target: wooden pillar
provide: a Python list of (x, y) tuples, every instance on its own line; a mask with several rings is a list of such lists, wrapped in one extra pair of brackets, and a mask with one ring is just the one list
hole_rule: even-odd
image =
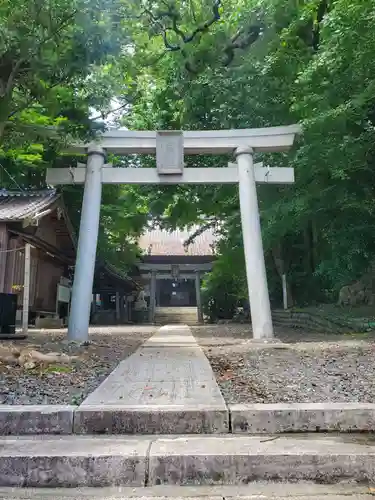
[(0, 223), (0, 292), (8, 292), (5, 290), (5, 286), (6, 278), (5, 280), (7, 266), (8, 248), (8, 236), (7, 227), (5, 223)]
[(120, 294), (117, 290), (116, 292), (115, 300), (116, 312), (116, 322), (119, 323), (120, 321)]
[(198, 323), (203, 323), (203, 314), (201, 296), (201, 279), (200, 272), (196, 271), (195, 280), (196, 296)]
[(30, 285), (30, 274), (31, 252), (31, 247), (29, 243), (26, 243), (25, 248), (24, 273), (23, 299), (23, 307), (22, 326), (22, 330), (25, 335), (28, 331), (29, 313), (29, 307)]
[(6, 262), (5, 277), (3, 291), (6, 293), (14, 293), (13, 285), (17, 283), (14, 282), (15, 276), (15, 267), (16, 255), (15, 251), (17, 247), (17, 242), (15, 238), (9, 238), (8, 247), (9, 252), (6, 253), (7, 257)]
[(133, 318), (132, 310), (134, 298), (133, 294), (129, 296), (128, 295), (126, 299), (127, 303), (126, 305), (127, 313), (127, 320), (128, 322), (132, 322)]
[(122, 297), (122, 319), (123, 323), (128, 323), (129, 319), (128, 316), (128, 297), (125, 293)]
[(159, 306), (160, 306), (161, 292), (161, 281), (159, 280), (160, 281), (156, 281), (156, 304), (155, 302), (156, 307)]
[(156, 289), (156, 271), (152, 271), (151, 275), (150, 288), (150, 292), (149, 313), (149, 319), (150, 323), (154, 323), (155, 313), (155, 309)]
[(283, 306), (284, 310), (287, 310), (288, 308), (288, 302), (287, 285), (286, 274), (282, 274), (282, 283), (283, 301)]
[(120, 318), (120, 322), (121, 324), (124, 323), (125, 319), (125, 297), (124, 293), (120, 293), (119, 298), (119, 309), (120, 315), (119, 313)]

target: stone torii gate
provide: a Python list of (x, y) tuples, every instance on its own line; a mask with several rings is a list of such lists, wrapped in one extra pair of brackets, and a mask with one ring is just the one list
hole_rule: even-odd
[[(74, 145), (68, 150), (73, 153), (88, 153), (87, 165), (80, 165), (76, 168), (48, 168), (46, 181), (48, 185), (84, 184), (84, 190), (79, 237), (72, 295), (72, 301), (68, 332), (68, 339), (82, 341), (88, 340), (89, 320), (99, 224), (102, 184), (239, 184), (239, 192), (242, 228), (248, 289), (254, 339), (273, 339), (273, 329), (261, 233), (260, 220), (256, 189), (256, 183), (288, 184), (294, 182), (294, 172), (292, 168), (266, 168), (253, 162), (253, 152), (285, 151), (292, 146), (296, 134), (301, 131), (298, 125), (253, 129), (209, 131), (176, 131), (152, 132), (120, 130), (105, 132), (96, 143)], [(227, 168), (184, 168), (184, 154), (217, 154), (228, 153), (235, 152), (236, 164), (229, 163)], [(156, 154), (157, 168), (115, 168), (104, 163), (107, 152), (119, 155), (138, 154)]]

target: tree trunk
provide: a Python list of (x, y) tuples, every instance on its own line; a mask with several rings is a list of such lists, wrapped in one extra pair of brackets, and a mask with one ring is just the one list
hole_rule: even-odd
[(294, 303), (292, 292), (291, 288), (290, 283), (287, 278), (286, 282), (287, 300), (287, 308), (289, 308), (293, 307)]
[(281, 281), (284, 273), (286, 276), (286, 281), (287, 303), (287, 309), (293, 306), (294, 302), (293, 298), (290, 284), (288, 280), (287, 271), (287, 266), (283, 254), (282, 244), (279, 243), (272, 248), (272, 254), (275, 264), (278, 273)]
[(10, 113), (10, 109), (12, 98), (12, 93), (8, 93), (8, 94), (0, 97), (0, 146), (3, 142), (3, 140), (6, 124), (9, 118)]
[(3, 141), (3, 137), (5, 129), (5, 122), (0, 122), (0, 143), (1, 145)]
[(310, 220), (304, 230), (304, 235), (305, 257), (305, 269), (308, 274), (313, 274), (315, 269), (314, 243), (313, 224)]

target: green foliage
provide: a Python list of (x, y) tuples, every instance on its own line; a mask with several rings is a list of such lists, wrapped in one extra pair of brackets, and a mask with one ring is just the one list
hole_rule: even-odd
[[(101, 125), (89, 119), (90, 110), (96, 109), (103, 120), (107, 116), (114, 98), (124, 110), (120, 123), (131, 129), (214, 129), (259, 127), (302, 123), (304, 133), (290, 153), (256, 156), (271, 166), (294, 166), (296, 179), (294, 186), (261, 186), (258, 191), (270, 293), (274, 305), (281, 303), (280, 273), (287, 273), (292, 303), (332, 300), (340, 287), (361, 275), (375, 256), (374, 170), (375, 82), (375, 9), (373, 0), (312, 0), (306, 3), (293, 0), (188, 1), (62, 0), (20, 2), (4, 0), (0, 6), (0, 162), (20, 186), (42, 187), (46, 165), (70, 165), (73, 159), (60, 155), (63, 144), (72, 136), (88, 139)], [(215, 268), (205, 281), (206, 308), (211, 317), (231, 314), (234, 306), (247, 298), (237, 190), (235, 186), (180, 186), (152, 187), (106, 186), (104, 190), (99, 251), (110, 261), (129, 266), (137, 250), (132, 240), (152, 217), (168, 228), (212, 221), (219, 221), (221, 237)], [(187, 156), (186, 166), (226, 166), (229, 156)], [(82, 193), (81, 188), (74, 187), (64, 193), (77, 226)], [(111, 158), (115, 165), (153, 166), (154, 158)], [(0, 180), (3, 185), (12, 185), (13, 181), (3, 169)]]
[[(116, 52), (116, 40), (108, 29), (111, 14), (100, 2), (92, 3), (85, 0), (54, 0), (47, 2), (36, 0), (26, 2), (5, 0), (0, 5), (0, 138), (6, 131), (20, 133), (20, 129), (24, 128), (24, 134), (28, 131), (41, 132), (41, 126), (60, 126), (83, 106), (92, 105), (86, 86), (90, 87), (89, 81), (97, 65), (101, 65), (110, 54)], [(99, 101), (101, 95), (97, 90), (95, 100)], [(77, 123), (82, 121), (82, 113)]]
[(204, 313), (212, 321), (219, 319), (231, 319), (234, 315), (237, 307), (243, 305), (247, 298), (247, 293), (246, 276), (243, 271), (244, 261), (242, 248), (239, 245), (235, 248), (221, 248), (221, 257), (217, 262), (212, 272), (208, 274), (203, 284), (202, 291), (202, 304)]
[[(240, 2), (226, 2), (220, 21), (186, 50), (197, 71), (191, 72), (182, 53), (168, 53), (155, 64), (143, 70), (131, 111), (123, 121), (131, 128), (164, 128), (205, 129), (258, 127), (302, 123), (304, 133), (290, 153), (258, 157), (270, 165), (295, 167), (296, 183), (290, 187), (263, 186), (258, 189), (264, 243), (271, 296), (275, 304), (281, 303), (280, 264), (287, 274), (294, 303), (332, 300), (340, 287), (361, 275), (375, 255), (374, 238), (374, 130), (375, 120), (374, 105), (375, 73), (373, 53), (375, 48), (374, 3), (368, 0), (349, 0), (298, 2), (290, 0), (244, 0)], [(231, 310), (233, 293), (239, 301), (246, 293), (237, 190), (229, 186), (180, 187), (149, 192), (149, 204), (166, 225), (176, 226), (211, 218), (224, 222), (218, 260), (205, 285), (208, 311), (222, 308), (225, 302)], [(230, 65), (223, 63), (226, 44), (232, 43), (236, 33), (256, 24), (261, 27), (261, 34), (247, 46), (236, 50)], [(215, 157), (186, 158), (188, 166), (225, 165), (227, 158)], [(158, 49), (153, 36), (143, 44), (142, 53), (155, 54)], [(186, 201), (194, 200), (193, 206)]]
[[(132, 81), (121, 76), (128, 66), (129, 56), (124, 50), (130, 39), (122, 18), (125, 14), (126, 1), (118, 0), (51, 0), (47, 2), (36, 0), (25, 2), (17, 0), (4, 0), (0, 6), (0, 187), (13, 188), (45, 188), (45, 168), (53, 166), (66, 166), (75, 165), (77, 159), (61, 155), (61, 150), (69, 139), (88, 140), (103, 126), (89, 118), (93, 109), (104, 118), (110, 109), (111, 101), (117, 95), (126, 96), (127, 90)], [(103, 191), (103, 209), (99, 242), (99, 253), (104, 260), (117, 262), (120, 267), (125, 268), (134, 260), (134, 244), (127, 241), (128, 227), (120, 187), (106, 187)], [(64, 197), (71, 218), (78, 232), (82, 198), (82, 187), (65, 190)]]

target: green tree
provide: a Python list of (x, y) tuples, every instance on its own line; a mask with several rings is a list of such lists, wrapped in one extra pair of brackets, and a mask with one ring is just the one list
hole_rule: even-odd
[[(64, 146), (71, 139), (87, 140), (104, 126), (92, 119), (92, 113), (104, 119), (110, 110), (112, 99), (119, 95), (126, 95), (127, 89), (132, 82), (128, 76), (122, 76), (129, 66), (131, 58), (126, 49), (130, 41), (124, 21), (126, 2), (120, 1), (57, 0), (20, 2), (6, 0), (0, 4), (0, 179), (2, 188), (45, 188), (45, 168), (55, 166), (73, 166), (80, 159), (60, 154)], [(106, 186), (103, 192), (103, 210), (99, 248), (104, 259), (119, 260), (119, 265), (127, 265), (132, 259), (133, 249), (123, 236), (128, 226), (126, 216), (120, 211), (121, 188)], [(82, 190), (81, 186), (63, 190), (71, 218), (78, 229)]]
[[(361, 275), (374, 257), (373, 231), (375, 222), (373, 206), (374, 120), (374, 5), (372, 0), (315, 0), (299, 3), (294, 0), (182, 1), (100, 2), (53, 0), (47, 3), (30, 2), (27, 10), (18, 0), (0, 5), (0, 122), (2, 126), (2, 163), (21, 185), (40, 186), (45, 165), (72, 162), (59, 154), (61, 137), (54, 138), (56, 131), (85, 138), (94, 131), (88, 110), (95, 107), (104, 118), (114, 98), (125, 111), (120, 123), (132, 129), (196, 129), (245, 128), (302, 123), (304, 133), (291, 152), (258, 157), (272, 166), (294, 166), (297, 183), (290, 187), (261, 186), (258, 191), (264, 244), (272, 300), (276, 303), (281, 299), (280, 274), (287, 273), (291, 304), (332, 299), (340, 286)], [(213, 272), (206, 282), (208, 296), (217, 296), (225, 284), (231, 303), (246, 298), (238, 196), (236, 186), (174, 186), (144, 188), (121, 186), (104, 189), (101, 241), (101, 251), (116, 261), (125, 247), (132, 253), (129, 237), (138, 234), (151, 216), (167, 228), (196, 224), (218, 225), (222, 239), (218, 247), (219, 256)], [(185, 158), (188, 166), (226, 166), (229, 156)], [(125, 166), (135, 161), (139, 167), (154, 165), (153, 157), (114, 159), (115, 164)], [(82, 193), (75, 188), (68, 194), (78, 201)], [(77, 202), (74, 214), (79, 215)]]
[[(373, 19), (374, 6), (372, 1), (330, 1), (295, 2), (290, 0), (249, 1), (226, 5), (228, 17), (224, 16), (195, 46), (189, 46), (192, 60), (196, 57), (204, 63), (195, 72), (191, 72), (180, 52), (167, 54), (156, 64), (144, 70), (131, 115), (126, 117), (125, 123), (132, 128), (175, 128), (194, 129), (272, 126), (301, 122), (305, 133), (291, 153), (262, 157), (269, 165), (294, 166), (297, 182), (291, 187), (261, 187), (259, 191), (264, 244), (271, 289), (276, 300), (281, 300), (279, 273), (287, 272), (291, 290), (300, 302), (329, 299), (339, 287), (363, 273), (374, 255), (373, 238), (373, 135), (373, 99), (374, 71), (372, 54), (374, 47)], [(202, 216), (226, 221), (221, 227), (224, 241), (220, 246), (217, 266), (209, 281), (225, 279), (228, 269), (233, 268), (238, 290), (242, 290), (244, 264), (238, 236), (240, 229), (237, 190), (229, 187), (170, 187), (149, 192), (150, 212), (163, 217), (166, 225), (174, 226), (202, 220)], [(261, 27), (259, 36), (246, 48), (237, 50), (230, 64), (224, 64), (220, 57), (221, 41), (256, 23)], [(227, 158), (186, 158), (189, 166), (225, 165)], [(193, 208), (186, 200), (196, 200)], [(157, 52), (152, 44), (151, 53)]]

